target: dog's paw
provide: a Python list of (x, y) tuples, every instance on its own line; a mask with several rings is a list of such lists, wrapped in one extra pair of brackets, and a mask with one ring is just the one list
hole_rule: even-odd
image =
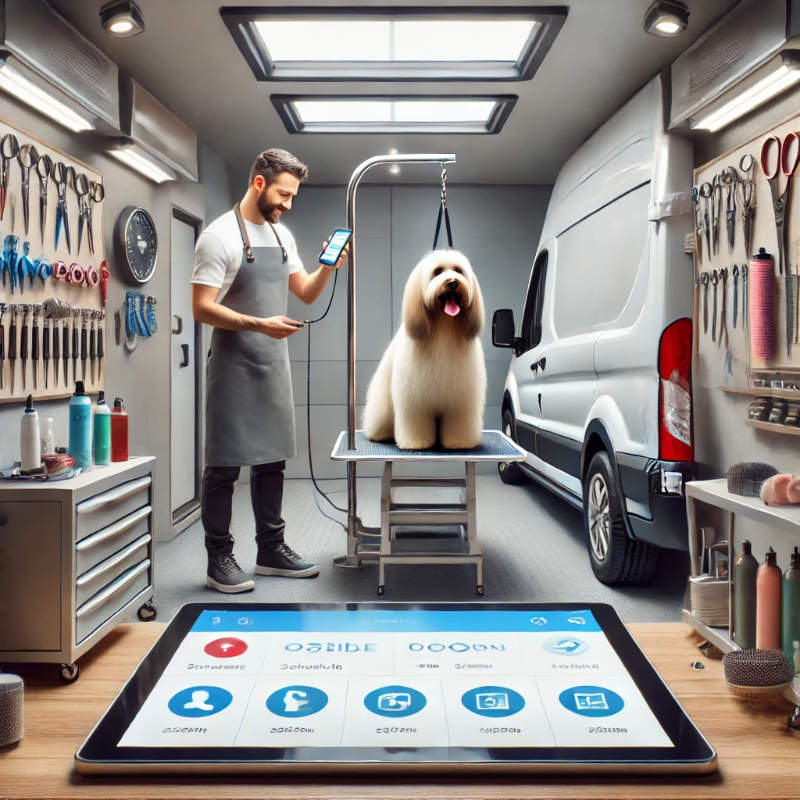
[(443, 448), (451, 450), (467, 450), (475, 448), (481, 444), (481, 437), (476, 438), (472, 437), (447, 437), (443, 436), (441, 443)]
[(397, 447), (402, 450), (423, 450), (430, 449), (435, 444), (435, 440), (413, 439), (405, 439), (399, 436), (396, 440)]

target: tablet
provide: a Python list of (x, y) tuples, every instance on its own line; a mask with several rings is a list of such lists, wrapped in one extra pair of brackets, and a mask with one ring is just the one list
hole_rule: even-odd
[(456, 772), (520, 771), (560, 773), (707, 772), (716, 768), (716, 755), (608, 604), (479, 604), (433, 604), (363, 603), (337, 604), (188, 604), (180, 609), (75, 755), (79, 772), (330, 772), (425, 771)]

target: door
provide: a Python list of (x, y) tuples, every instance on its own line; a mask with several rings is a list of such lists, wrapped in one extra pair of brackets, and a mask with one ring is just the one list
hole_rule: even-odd
[(194, 248), (200, 221), (174, 208), (171, 223), (171, 442), (171, 498), (172, 520), (176, 532), (192, 522), (199, 507), (199, 488), (200, 480), (198, 408), (200, 372), (198, 368), (197, 349), (198, 327), (193, 320), (190, 283), (194, 254)]

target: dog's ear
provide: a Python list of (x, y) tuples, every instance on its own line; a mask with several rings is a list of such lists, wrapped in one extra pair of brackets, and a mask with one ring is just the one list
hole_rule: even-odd
[(402, 312), (403, 324), (408, 335), (415, 339), (423, 339), (429, 335), (431, 327), (431, 321), (429, 313), (424, 303), (423, 290), (423, 281), (425, 274), (424, 270), (416, 269), (409, 278), (404, 291)]
[(468, 338), (478, 337), (482, 329), (484, 320), (484, 308), (481, 290), (474, 272), (472, 272), (470, 277), (472, 285), (472, 303), (464, 310), (463, 323), (465, 333)]

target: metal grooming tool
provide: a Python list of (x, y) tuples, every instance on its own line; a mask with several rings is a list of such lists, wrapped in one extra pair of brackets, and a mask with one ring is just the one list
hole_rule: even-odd
[(17, 327), (16, 320), (18, 309), (17, 305), (13, 304), (9, 306), (11, 320), (9, 330), (8, 355), (8, 359), (10, 363), (10, 393), (14, 395), (15, 375), (15, 366), (17, 355)]
[(65, 385), (69, 386), (69, 374), (68, 365), (70, 354), (69, 318), (70, 317), (64, 317), (61, 333), (62, 341), (63, 376)]
[(699, 189), (699, 194), (704, 200), (703, 221), (702, 228), (705, 235), (706, 245), (706, 249), (709, 259), (711, 258), (712, 250), (711, 237), (710, 206), (709, 199), (712, 193), (712, 184), (708, 182), (704, 182)]
[(706, 231), (704, 217), (700, 209), (700, 195), (697, 187), (692, 187), (692, 197), (694, 206), (695, 232), (694, 236), (695, 240), (695, 250), (697, 254), (697, 261), (698, 265), (703, 260), (702, 247), (703, 236)]
[(728, 344), (727, 316), (726, 311), (727, 283), (729, 271), (726, 267), (719, 270), (719, 278), (722, 285), (721, 290), (720, 320), (719, 335), (719, 339), (718, 343), (721, 347), (724, 337), (726, 348)]
[(86, 366), (88, 354), (87, 329), (87, 320), (89, 312), (84, 308), (81, 312), (80, 352), (80, 358), (82, 366), (82, 380), (86, 382)]
[(41, 244), (44, 245), (48, 191), (48, 181), (53, 169), (53, 162), (49, 155), (43, 154), (39, 159), (36, 165), (36, 170), (39, 183), (39, 204)]
[(738, 300), (738, 288), (740, 271), (738, 265), (734, 264), (732, 269), (733, 285), (733, 307), (732, 326), (735, 330), (737, 326)]
[(700, 275), (700, 283), (703, 288), (703, 328), (705, 334), (708, 330), (708, 298), (709, 272), (703, 271)]
[(22, 304), (22, 326), (20, 334), (20, 357), (22, 369), (22, 388), (24, 392), (26, 388), (26, 365), (29, 353), (29, 339), (27, 319), (29, 310), (31, 306), (27, 304)]
[(96, 335), (97, 331), (95, 322), (99, 312), (93, 310), (90, 314), (89, 349), (90, 371), (91, 381), (93, 385), (95, 381), (95, 365), (97, 345)]
[(739, 163), (739, 168), (741, 172), (737, 184), (740, 200), (744, 243), (746, 255), (749, 259), (752, 252), (752, 233), (756, 202), (755, 201), (753, 172), (754, 168), (754, 157), (749, 153), (742, 156)]
[(716, 341), (717, 310), (717, 288), (719, 281), (719, 273), (715, 268), (711, 274), (711, 282), (713, 286), (713, 300), (712, 323), (712, 341)]
[(104, 327), (103, 322), (105, 318), (105, 311), (99, 311), (97, 334), (97, 348), (98, 370), (97, 378), (99, 382), (102, 376), (102, 364), (104, 356)]
[(79, 355), (79, 327), (80, 309), (74, 309), (72, 315), (71, 351), (71, 356), (73, 364), (73, 383), (77, 381), (77, 367)]
[(5, 303), (0, 303), (0, 390), (4, 389), (4, 371), (5, 349), (5, 334), (3, 324), (3, 317), (7, 307)]
[(748, 273), (749, 269), (748, 264), (744, 263), (741, 268), (742, 282), (742, 305), (743, 325), (746, 335), (749, 331), (749, 301), (748, 278)]
[(733, 253), (735, 241), (736, 213), (737, 209), (736, 196), (737, 192), (738, 174), (735, 167), (731, 166), (722, 171), (722, 181), (726, 187), (726, 226), (728, 241), (729, 252)]
[(718, 255), (722, 207), (722, 185), (720, 175), (715, 175), (712, 182), (711, 214), (712, 218), (712, 235), (713, 253)]
[(32, 365), (33, 387), (35, 391), (38, 387), (38, 365), (40, 349), (39, 317), (41, 310), (41, 306), (35, 303), (32, 307), (33, 312), (31, 342), (31, 353)]

